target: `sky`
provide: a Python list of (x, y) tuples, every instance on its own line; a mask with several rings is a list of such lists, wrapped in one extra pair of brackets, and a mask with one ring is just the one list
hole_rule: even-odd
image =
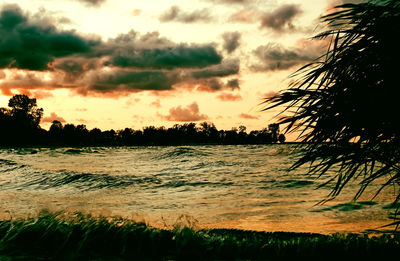
[(320, 22), (320, 17), (342, 2), (338, 0), (304, 0), (300, 1), (270, 0), (160, 0), (137, 1), (133, 0), (30, 0), (0, 1), (0, 107), (6, 107), (10, 97), (15, 94), (25, 94), (37, 98), (38, 106), (45, 110), (41, 125), (46, 130), (54, 119), (64, 123), (85, 124), (88, 129), (98, 127), (103, 130), (128, 128), (139, 129), (145, 126), (171, 126), (188, 122), (213, 122), (218, 129), (230, 129), (244, 124), (249, 131), (264, 128), (275, 121), (278, 110), (263, 112), (262, 100), (287, 88), (291, 80), (289, 76), (298, 68), (322, 54), (327, 48), (328, 40), (311, 40), (311, 37), (325, 28)]

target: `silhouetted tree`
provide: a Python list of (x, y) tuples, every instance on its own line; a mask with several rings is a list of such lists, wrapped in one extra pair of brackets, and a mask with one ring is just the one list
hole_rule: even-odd
[(241, 125), (238, 127), (240, 133), (245, 133), (247, 128), (245, 127), (247, 126)]
[(49, 129), (49, 134), (50, 138), (54, 143), (57, 140), (61, 139), (63, 130), (63, 126), (61, 122), (57, 120), (54, 120), (52, 123), (52, 124)]
[(37, 103), (36, 98), (30, 98), (25, 95), (14, 95), (9, 101), (8, 105), (11, 109), (11, 114), (13, 118), (24, 123), (29, 124), (33, 128), (38, 128), (41, 119), (43, 115), (43, 109), (37, 107)]
[(1, 108), (0, 113), (0, 123), (2, 126), (1, 131), (1, 143), (6, 144), (28, 144), (39, 140), (42, 133), (39, 124), (41, 118), (43, 114), (43, 109), (37, 107), (37, 103), (35, 98), (32, 99), (25, 95), (14, 95), (9, 101), (8, 105), (11, 109), (5, 108)]
[[(392, 29), (400, 27), (400, 1), (390, 0), (382, 0), (356, 4), (347, 4), (339, 6), (337, 11), (322, 18), (331, 28), (315, 37), (317, 38), (331, 37), (332, 41), (328, 51), (316, 61), (301, 68), (293, 75), (299, 79), (293, 83), (289, 89), (274, 97), (265, 100), (270, 104), (266, 109), (284, 105), (287, 114), (279, 120), (279, 124), (287, 124), (287, 131), (300, 131), (299, 140), (310, 143), (299, 160), (294, 164), (293, 169), (307, 163), (313, 164), (309, 172), (321, 175), (339, 166), (336, 176), (336, 185), (330, 196), (336, 197), (349, 181), (356, 178), (361, 178), (361, 186), (354, 198), (358, 198), (369, 184), (378, 178), (386, 179), (381, 189), (389, 185), (400, 183), (400, 127), (398, 102), (400, 91), (397, 63), (400, 59), (397, 42), (393, 38), (395, 33)], [(396, 203), (400, 198), (400, 194), (397, 190)]]

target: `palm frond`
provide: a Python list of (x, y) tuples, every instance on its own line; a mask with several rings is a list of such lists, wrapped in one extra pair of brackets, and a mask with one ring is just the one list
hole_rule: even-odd
[[(394, 40), (395, 28), (400, 27), (400, 1), (390, 0), (382, 0), (356, 4), (345, 4), (336, 7), (337, 11), (321, 18), (329, 26), (328, 30), (315, 36), (314, 39), (331, 38), (331, 42), (326, 52), (314, 61), (300, 68), (290, 76), (295, 80), (287, 90), (281, 91), (279, 95), (265, 99), (265, 111), (278, 107), (286, 114), (280, 118), (278, 123), (286, 125), (285, 132), (299, 132), (299, 140), (308, 144), (297, 161), (292, 165), (293, 169), (310, 163), (309, 173), (321, 176), (331, 170), (338, 169), (335, 177), (327, 183), (336, 182), (330, 197), (336, 197), (350, 181), (361, 177), (360, 188), (355, 195), (355, 199), (359, 198), (368, 186), (378, 178), (386, 180), (377, 192), (392, 184), (400, 184), (400, 127), (398, 99), (400, 92), (397, 64), (400, 60), (400, 53)], [(400, 200), (399, 192), (396, 201)]]

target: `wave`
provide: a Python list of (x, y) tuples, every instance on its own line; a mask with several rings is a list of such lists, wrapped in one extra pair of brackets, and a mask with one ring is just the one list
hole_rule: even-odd
[(0, 160), (0, 173), (5, 173), (8, 175), (13, 177), (13, 182), (6, 182), (0, 183), (0, 188), (26, 189), (43, 190), (66, 186), (71, 186), (79, 189), (83, 191), (106, 188), (115, 188), (126, 187), (134, 185), (156, 184), (160, 184), (161, 180), (156, 177), (140, 177), (133, 175), (114, 175), (90, 173), (79, 173), (65, 170), (53, 171), (38, 170), (28, 166), (18, 164), (12, 161), (4, 160)]
[(266, 150), (266, 155), (269, 156), (286, 156), (290, 154), (291, 152), (291, 151), (285, 148), (284, 148), (278, 147), (280, 148), (273, 148), (267, 151)]
[(7, 173), (12, 172), (14, 171), (22, 168), (26, 166), (22, 164), (18, 164), (17, 162), (9, 160), (4, 159), (0, 159), (0, 173)]
[(74, 155), (85, 154), (96, 153), (100, 153), (105, 149), (101, 147), (98, 148), (84, 147), (82, 148), (63, 148), (61, 151), (61, 153), (65, 154)]
[(161, 159), (177, 158), (184, 157), (192, 157), (207, 156), (208, 154), (204, 152), (194, 148), (188, 147), (174, 147), (172, 151), (169, 151), (165, 153), (158, 157)]
[(42, 174), (42, 177), (29, 181), (21, 186), (33, 186), (37, 189), (47, 189), (59, 187), (64, 186), (72, 186), (80, 189), (85, 191), (89, 190), (107, 188), (117, 188), (126, 187), (139, 184), (143, 185), (147, 183), (154, 184), (158, 184), (162, 181), (155, 177), (139, 177), (131, 175), (119, 176), (114, 176), (107, 174), (78, 173), (69, 172), (60, 172), (56, 173), (52, 173)]
[(284, 188), (301, 188), (307, 186), (313, 185), (314, 183), (314, 181), (306, 180), (282, 180), (284, 181), (279, 181), (279, 182), (278, 186)]
[(342, 203), (341, 203), (319, 209), (313, 210), (310, 212), (322, 212), (331, 211), (335, 210), (341, 212), (346, 212), (350, 211), (363, 209), (367, 207), (377, 205), (378, 203), (371, 201), (362, 201), (358, 202)]
[(172, 187), (172, 188), (185, 186), (192, 187), (196, 187), (198, 186), (203, 187), (207, 186), (208, 187), (218, 187), (231, 186), (235, 184), (232, 182), (226, 181), (228, 182), (219, 182), (203, 181), (199, 181), (179, 180), (173, 180), (175, 181), (170, 181), (159, 185), (159, 187)]
[(0, 159), (0, 167), (3, 166), (13, 166), (18, 164), (14, 161), (4, 159)]

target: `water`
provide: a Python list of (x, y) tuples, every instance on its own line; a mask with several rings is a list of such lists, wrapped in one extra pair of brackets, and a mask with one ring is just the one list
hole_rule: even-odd
[(20, 217), (35, 216), (42, 208), (54, 211), (73, 212), (77, 211), (95, 215), (120, 216), (146, 222), (157, 227), (169, 227), (179, 220), (194, 222), (198, 228), (231, 228), (274, 231), (313, 232), (325, 233), (342, 232), (358, 232), (376, 228), (389, 223), (388, 214), (395, 195), (389, 188), (372, 201), (372, 192), (378, 188), (376, 183), (358, 202), (351, 202), (357, 188), (357, 183), (350, 184), (340, 197), (323, 205), (316, 204), (328, 195), (332, 187), (316, 188), (330, 177), (325, 177), (320, 179), (307, 175), (306, 167), (288, 173), (287, 169), (295, 160), (293, 145), (242, 145), (234, 146), (135, 147), (63, 148), (17, 149), (0, 149), (0, 218), (6, 219)]

